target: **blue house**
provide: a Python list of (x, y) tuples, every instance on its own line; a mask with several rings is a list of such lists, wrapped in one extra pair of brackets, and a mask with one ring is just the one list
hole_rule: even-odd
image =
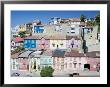
[(34, 28), (34, 33), (43, 33), (44, 31), (44, 26), (40, 25), (36, 25), (32, 28)]
[(44, 51), (42, 55), (41, 56), (40, 61), (40, 65), (41, 69), (44, 67), (49, 66), (53, 67), (53, 60), (52, 55), (52, 51), (48, 50), (49, 51)]
[(37, 41), (36, 37), (30, 36), (31, 37), (26, 37), (24, 40), (24, 48), (31, 49), (37, 48), (38, 40)]

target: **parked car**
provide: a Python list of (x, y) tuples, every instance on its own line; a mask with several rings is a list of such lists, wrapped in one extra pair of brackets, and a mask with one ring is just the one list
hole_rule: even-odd
[(73, 74), (69, 74), (69, 77), (73, 77)]
[(79, 73), (73, 73), (73, 76), (79, 76)]
[(18, 73), (12, 73), (11, 76), (20, 76), (20, 74)]
[(27, 73), (26, 76), (29, 77), (33, 77), (32, 71), (31, 73)]

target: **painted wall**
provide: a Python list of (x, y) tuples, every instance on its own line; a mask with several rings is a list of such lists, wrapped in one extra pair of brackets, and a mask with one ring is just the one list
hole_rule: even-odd
[(44, 31), (44, 26), (33, 26), (33, 31), (34, 29), (33, 33), (43, 33)]
[(50, 49), (58, 49), (56, 48), (62, 49), (66, 49), (66, 40), (50, 40)]
[(18, 70), (19, 68), (19, 66), (18, 59), (11, 58), (11, 69), (14, 70)]
[(44, 56), (42, 55), (40, 59), (40, 67), (42, 68), (46, 66), (52, 66), (53, 68), (53, 58), (50, 56)]
[[(67, 48), (71, 48), (80, 49), (81, 45), (81, 40), (75, 40), (74, 38), (70, 40), (66, 40), (66, 46)], [(73, 44), (75, 45), (72, 45)]]
[(18, 59), (19, 63), (19, 70), (29, 70), (29, 63), (27, 58), (20, 58)]
[(50, 47), (50, 40), (46, 40), (43, 38), (39, 41), (38, 46), (38, 48), (41, 49), (49, 49)]
[(29, 49), (33, 48), (37, 48), (38, 44), (38, 40), (32, 39), (25, 39), (24, 42), (24, 48), (28, 48)]
[(87, 58), (87, 63), (90, 64), (90, 71), (97, 71), (97, 68), (96, 67), (99, 62), (100, 64), (100, 58)]
[(53, 57), (53, 62), (54, 60), (53, 66), (55, 70), (56, 71), (60, 71), (64, 70), (64, 58), (60, 57)]
[(84, 57), (65, 57), (64, 61), (65, 67), (65, 71), (69, 71), (80, 70), (84, 70), (84, 64), (88, 63), (87, 62), (86, 58)]

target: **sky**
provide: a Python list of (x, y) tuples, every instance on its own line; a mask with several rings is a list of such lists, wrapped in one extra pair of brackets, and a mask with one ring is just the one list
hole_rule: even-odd
[(55, 17), (68, 18), (80, 18), (80, 15), (83, 14), (87, 17), (85, 18), (91, 18), (98, 14), (100, 14), (100, 11), (45, 11), (47, 10), (43, 11), (34, 11), (30, 10), (32, 11), (11, 11), (11, 27), (15, 27), (17, 25), (21, 24), (25, 24), (31, 22), (36, 19), (42, 20), (40, 21), (43, 23), (48, 23), (51, 17)]

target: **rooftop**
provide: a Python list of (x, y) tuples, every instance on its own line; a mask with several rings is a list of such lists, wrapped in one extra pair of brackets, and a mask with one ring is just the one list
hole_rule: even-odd
[(52, 54), (53, 57), (64, 57), (65, 53), (65, 51), (63, 50), (57, 49), (53, 51)]
[(71, 50), (70, 52), (66, 52), (65, 55), (67, 57), (84, 57), (86, 56), (82, 53), (79, 53), (79, 52), (75, 50)]
[(100, 58), (100, 52), (98, 51), (94, 51), (86, 53), (86, 56), (89, 57), (96, 58)]
[(19, 55), (18, 57), (21, 58), (28, 58), (29, 56), (33, 51), (26, 51), (20, 54)]

